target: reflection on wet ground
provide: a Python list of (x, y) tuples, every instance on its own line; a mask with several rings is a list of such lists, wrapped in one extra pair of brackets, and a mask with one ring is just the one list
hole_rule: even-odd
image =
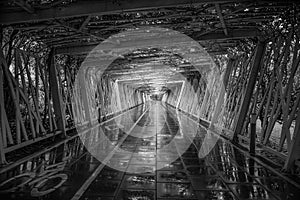
[[(159, 199), (222, 199), (226, 200), (235, 199), (296, 199), (299, 194), (299, 189), (255, 161), (249, 158), (229, 143), (221, 139), (217, 143), (213, 149), (205, 158), (199, 159), (197, 153), (207, 132), (204, 128), (197, 125), (192, 119), (168, 106), (157, 103), (139, 106), (127, 112), (88, 131), (79, 132), (80, 137), (75, 137), (33, 158), (29, 159), (20, 165), (0, 173), (0, 199), (80, 199), (84, 200), (93, 199), (101, 200), (110, 199), (146, 200)], [(90, 152), (85, 149), (83, 142), (87, 146)]]

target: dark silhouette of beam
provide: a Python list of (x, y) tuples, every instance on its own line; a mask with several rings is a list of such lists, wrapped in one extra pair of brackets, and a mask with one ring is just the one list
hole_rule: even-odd
[(35, 9), (29, 4), (25, 1), (23, 0), (13, 0), (15, 1), (13, 2), (22, 8), (27, 12), (32, 14), (33, 13), (35, 12)]

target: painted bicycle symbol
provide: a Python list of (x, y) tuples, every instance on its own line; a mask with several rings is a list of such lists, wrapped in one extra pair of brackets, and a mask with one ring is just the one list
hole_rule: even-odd
[[(64, 170), (66, 164), (66, 160), (58, 163), (46, 166), (44, 169), (39, 172), (26, 172), (13, 177), (5, 181), (0, 184), (0, 193), (9, 193), (17, 191), (25, 187), (27, 187), (31, 188), (30, 193), (31, 197), (38, 197), (46, 195), (54, 191), (60, 187), (65, 183), (68, 178), (67, 174), (62, 172), (62, 170)], [(54, 185), (50, 188), (45, 189), (47, 190), (43, 190), (43, 188), (49, 181), (53, 181)]]

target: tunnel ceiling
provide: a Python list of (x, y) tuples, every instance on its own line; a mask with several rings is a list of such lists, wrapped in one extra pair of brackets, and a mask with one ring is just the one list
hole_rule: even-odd
[(208, 1), (204, 0), (188, 1), (181, 0), (167, 1), (162, 0), (152, 1), (145, 1), (137, 0), (127, 1), (123, 0), (103, 1), (63, 0), (43, 0), (9, 1), (0, 1), (0, 22), (4, 28), (11, 27), (23, 34), (43, 44), (57, 48), (57, 53), (60, 53), (85, 56), (97, 44), (112, 35), (131, 28), (143, 26), (156, 26), (173, 29), (185, 34), (200, 42), (201, 45), (212, 54), (223, 54), (227, 52), (229, 48), (233, 48), (242, 43), (247, 39), (260, 35), (263, 30), (282, 15), (289, 15), (292, 13), (299, 13), (299, 8), (293, 6), (292, 1), (234, 1)]
[[(136, 50), (131, 53), (126, 55), (122, 58), (116, 59), (106, 70), (106, 74), (110, 76), (114, 80), (124, 81), (129, 80), (139, 79), (150, 80), (154, 78), (158, 79), (163, 78), (166, 82), (168, 79), (177, 80), (182, 80), (183, 76), (187, 77), (188, 76), (192, 75), (196, 72), (198, 72), (189, 62), (184, 59), (179, 55), (174, 55), (173, 53), (169, 52), (162, 51), (156, 48), (149, 48), (145, 49), (140, 49)], [(203, 60), (203, 64), (210, 63), (209, 59)]]
[[(125, 55), (121, 58), (116, 59), (105, 71), (104, 75), (106, 75), (111, 79), (120, 83), (126, 84), (130, 84), (134, 88), (138, 90), (150, 92), (167, 91), (169, 85), (177, 84), (181, 84), (185, 79), (200, 73), (197, 69), (179, 55), (174, 54), (170, 52), (163, 51), (157, 48), (145, 48), (143, 49), (138, 49), (134, 51), (129, 54)], [(203, 61), (203, 65), (212, 61), (208, 59)]]

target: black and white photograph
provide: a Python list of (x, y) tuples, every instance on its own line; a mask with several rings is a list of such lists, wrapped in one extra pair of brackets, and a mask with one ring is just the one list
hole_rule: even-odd
[(0, 200), (300, 200), (300, 0), (64, 0), (2, 0), (0, 6)]

